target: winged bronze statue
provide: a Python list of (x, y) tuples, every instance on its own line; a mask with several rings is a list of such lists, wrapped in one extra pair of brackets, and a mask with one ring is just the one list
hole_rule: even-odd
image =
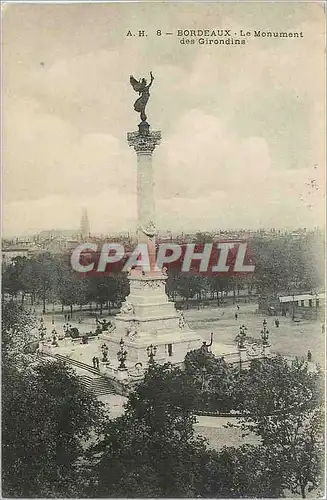
[(130, 78), (130, 82), (134, 90), (139, 93), (139, 98), (135, 101), (134, 106), (134, 110), (139, 113), (141, 118), (142, 122), (146, 121), (147, 117), (145, 113), (145, 109), (150, 95), (149, 90), (153, 82), (154, 78), (151, 71), (150, 74), (151, 80), (149, 84), (147, 84), (147, 80), (144, 78), (137, 80), (131, 75)]

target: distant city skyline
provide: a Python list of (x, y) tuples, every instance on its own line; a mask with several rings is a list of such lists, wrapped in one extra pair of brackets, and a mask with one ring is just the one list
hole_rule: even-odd
[[(23, 237), (34, 236), (42, 232), (54, 232), (59, 231), (76, 233), (77, 235), (86, 237), (89, 234), (96, 236), (110, 235), (124, 233), (136, 233), (136, 216), (129, 226), (125, 225), (119, 228), (99, 230), (92, 230), (94, 226), (89, 216), (89, 212), (88, 208), (83, 207), (81, 211), (79, 220), (75, 221), (75, 225), (70, 227), (66, 226), (29, 228), (20, 233), (9, 233), (3, 230), (2, 235), (5, 238)], [(159, 226), (157, 221), (157, 229), (159, 233), (170, 232), (176, 234), (186, 233), (222, 231), (269, 231), (273, 230), (280, 231), (310, 230), (318, 228), (324, 231), (324, 225), (319, 224), (308, 226), (303, 225), (273, 226), (254, 226), (250, 227), (244, 226), (230, 226), (222, 225), (220, 228), (214, 225), (215, 221), (211, 221), (213, 225), (209, 225), (209, 220), (198, 219), (199, 226), (196, 226), (195, 223), (183, 227), (176, 225), (171, 227)], [(206, 228), (204, 228), (204, 221), (206, 224)], [(85, 213), (87, 219), (85, 222)], [(84, 223), (84, 230), (82, 227)]]
[[(162, 237), (166, 235), (178, 236), (185, 235), (190, 235), (198, 233), (213, 233), (218, 235), (220, 233), (233, 233), (237, 234), (244, 233), (275, 233), (290, 233), (319, 231), (323, 232), (325, 231), (317, 226), (310, 228), (301, 227), (287, 228), (237, 228), (229, 228), (223, 229), (215, 228), (212, 230), (205, 231), (198, 228), (193, 231), (174, 231), (168, 228), (160, 230), (158, 230), (158, 236)], [(47, 237), (54, 236), (58, 238), (63, 237), (68, 237), (70, 234), (78, 239), (81, 235), (80, 226), (73, 229), (57, 229), (59, 228), (43, 229), (40, 231), (28, 234), (18, 234), (10, 236), (2, 235), (2, 240), (8, 241), (13, 240), (23, 240), (24, 238), (31, 239), (40, 237), (46, 239)], [(138, 231), (134, 230), (118, 231), (114, 231), (106, 233), (94, 233), (90, 232), (90, 238), (94, 237), (97, 238), (103, 237), (128, 236), (136, 237)]]
[[(3, 65), (5, 70), (3, 94), (3, 233), (5, 237), (35, 233), (44, 229), (78, 227), (83, 207), (87, 207), (92, 233), (100, 234), (136, 230), (136, 158), (126, 141), (126, 133), (137, 129), (138, 117), (133, 109), (135, 95), (129, 83), (129, 75), (148, 78), (151, 69), (155, 77), (147, 112), (152, 129), (162, 131), (162, 142), (153, 155), (155, 178), (156, 222), (159, 230), (190, 231), (235, 228), (273, 228), (324, 227), (324, 97), (324, 5), (301, 3), (267, 3), (264, 10), (260, 4), (234, 8), (233, 3), (176, 4), (142, 3), (143, 28), (149, 37), (126, 37), (128, 30), (137, 33), (140, 16), (134, 12), (141, 7), (139, 3), (86, 4), (6, 4), (3, 13)], [(176, 34), (176, 29), (226, 26), (235, 29), (261, 29), (303, 31), (303, 39), (252, 39), (244, 46), (183, 46)], [(159, 26), (174, 33), (171, 37), (158, 37), (153, 26)]]

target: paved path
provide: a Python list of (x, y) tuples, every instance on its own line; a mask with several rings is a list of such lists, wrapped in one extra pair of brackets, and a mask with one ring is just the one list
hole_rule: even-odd
[(197, 421), (195, 425), (195, 426), (204, 427), (217, 428), (221, 428), (226, 425), (231, 423), (235, 424), (237, 420), (236, 418), (227, 417), (205, 416), (198, 416), (196, 417)]
[(214, 449), (219, 450), (225, 446), (239, 446), (245, 444), (257, 444), (261, 441), (257, 436), (252, 433), (246, 436), (243, 436), (243, 431), (238, 428), (228, 426), (228, 424), (237, 424), (237, 418), (202, 416), (197, 416), (197, 421), (194, 425), (195, 436), (203, 437), (207, 439), (209, 447)]
[(110, 394), (108, 395), (102, 396), (98, 396), (98, 399), (103, 402), (108, 409), (109, 411), (110, 418), (115, 418), (120, 416), (123, 415), (124, 411), (123, 405), (127, 402), (127, 398), (126, 397), (115, 394)]

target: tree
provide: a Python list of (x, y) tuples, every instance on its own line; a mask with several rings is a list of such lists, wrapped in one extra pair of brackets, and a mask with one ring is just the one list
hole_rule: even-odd
[(118, 276), (108, 275), (106, 278), (107, 293), (108, 313), (110, 316), (111, 312), (111, 308), (113, 304), (117, 302), (117, 300), (120, 295), (119, 279)]
[[(242, 407), (243, 419), (251, 429), (262, 437), (264, 444), (270, 444), (285, 436), (280, 434), (284, 425), (288, 424), (290, 419), (297, 419), (302, 412), (314, 410), (320, 405), (321, 396), (320, 392), (321, 382), (321, 371), (309, 372), (307, 363), (303, 360), (297, 358), (290, 362), (281, 356), (272, 358), (252, 361), (249, 370), (244, 372), (239, 381), (240, 388), (245, 396)], [(266, 417), (270, 415), (269, 422)]]
[(251, 242), (255, 264), (254, 281), (257, 289), (260, 294), (269, 293), (276, 297), (278, 292), (287, 290), (289, 281), (289, 275), (288, 262), (291, 257), (287, 246), (283, 238), (272, 238), (268, 239), (258, 238), (254, 238)]
[(228, 413), (232, 410), (238, 410), (239, 405), (240, 403), (237, 394), (234, 390), (235, 382), (239, 375), (239, 370), (234, 366), (228, 365), (224, 360), (216, 358), (216, 362), (214, 371), (210, 375), (208, 379), (207, 390), (207, 395), (208, 405), (211, 410), (223, 413)]
[(75, 374), (62, 363), (48, 361), (22, 367), (10, 357), (3, 360), (2, 382), (3, 386), (2, 401), (2, 472), (4, 497), (64, 497), (79, 496), (83, 482), (80, 460), (84, 454), (85, 442), (100, 425), (102, 416), (102, 405), (94, 396), (81, 386)]
[(94, 275), (90, 275), (88, 281), (88, 301), (95, 301), (100, 307), (100, 315), (102, 314), (103, 308), (106, 303), (108, 299), (107, 277), (105, 276)]
[(194, 406), (199, 410), (206, 410), (213, 411), (228, 412), (237, 407), (238, 403), (235, 396), (234, 387), (235, 383), (234, 380), (238, 375), (238, 370), (225, 362), (223, 358), (218, 358), (211, 353), (203, 349), (197, 349), (187, 353), (184, 360), (185, 371), (192, 380), (197, 391), (197, 396), (194, 400)]
[(87, 286), (88, 288), (87, 278), (79, 273), (75, 272), (65, 258), (63, 258), (58, 262), (59, 266), (59, 274), (57, 295), (63, 306), (69, 306), (71, 317), (73, 313), (73, 305), (77, 304), (80, 305), (87, 303)]
[(306, 491), (310, 491), (320, 486), (322, 482), (322, 467), (324, 456), (323, 421), (324, 417), (323, 413), (320, 409), (316, 409), (308, 414), (306, 419), (299, 426), (297, 435), (291, 446), (283, 450), (283, 469), (285, 472), (285, 481), (292, 493), (299, 494), (300, 492), (302, 498), (306, 498)]
[(272, 236), (268, 238), (256, 237), (251, 240), (251, 244), (256, 267), (253, 279), (253, 283), (260, 294), (295, 293), (300, 292), (309, 292), (323, 286), (322, 275), (319, 271), (323, 265), (324, 243), (322, 235), (313, 231), (311, 231), (295, 237), (291, 234)]
[(194, 235), (193, 242), (193, 243), (198, 244), (212, 243), (213, 236), (212, 233), (206, 232), (198, 232)]
[(198, 485), (198, 495), (203, 498), (275, 498), (284, 496), (283, 489), (280, 478), (272, 464), (267, 457), (266, 449), (259, 446), (244, 445), (238, 448), (230, 447), (225, 447), (219, 451), (209, 450), (202, 458), (206, 461), (202, 463), (200, 481)]
[(2, 276), (2, 287), (3, 293), (10, 294), (12, 299), (17, 296), (18, 292), (22, 292), (22, 303), (23, 305), (25, 288), (23, 280), (23, 271), (27, 261), (26, 257), (21, 257), (19, 256), (12, 259), (11, 263), (8, 264), (3, 267)]
[(168, 278), (166, 281), (166, 293), (170, 299), (175, 300), (176, 300), (176, 296), (178, 289), (179, 272), (173, 267), (169, 267), (171, 268), (168, 268)]
[(236, 294), (238, 299), (240, 295), (240, 291), (244, 288), (245, 278), (241, 276), (232, 276), (230, 280), (229, 285), (233, 290), (233, 295), (235, 301), (236, 298)]
[(23, 306), (16, 303), (16, 302), (11, 301), (2, 303), (2, 351), (3, 355), (10, 355), (15, 357), (24, 355), (24, 353), (28, 352), (33, 345), (37, 347), (39, 339), (36, 332), (37, 322), (34, 314), (26, 310)]
[(43, 313), (47, 312), (46, 311), (46, 301), (53, 293), (57, 289), (58, 283), (59, 273), (58, 266), (58, 262), (49, 252), (45, 252), (36, 256), (31, 262), (37, 282), (37, 295), (41, 298), (43, 306)]
[(321, 383), (322, 377), (319, 369), (314, 372), (309, 372), (307, 363), (302, 360), (296, 359), (290, 362), (281, 357), (259, 361), (253, 361), (248, 372), (244, 372), (240, 378), (238, 390), (243, 394), (243, 400), (241, 408), (243, 415), (240, 420), (243, 430), (253, 432), (261, 437), (262, 444), (269, 452), (278, 466), (284, 487), (294, 492), (300, 491), (304, 499), (306, 495), (306, 488), (317, 487), (321, 479), (320, 474), (320, 468), (322, 451), (321, 416)]
[(232, 278), (227, 276), (226, 277), (220, 276), (212, 276), (210, 281), (210, 285), (213, 292), (214, 293), (216, 293), (217, 305), (220, 306), (221, 304), (221, 299), (223, 292), (228, 292), (231, 288), (232, 282)]
[(119, 305), (124, 301), (129, 294), (130, 290), (130, 285), (127, 277), (127, 273), (122, 272), (120, 273), (115, 274), (115, 277), (117, 281), (116, 304)]
[(31, 304), (34, 305), (34, 304), (40, 284), (38, 275), (36, 273), (36, 263), (34, 259), (28, 259), (26, 262), (24, 267), (22, 271), (22, 281), (24, 285), (25, 291), (30, 294)]
[(193, 432), (192, 400), (195, 396), (195, 390), (191, 378), (177, 367), (173, 367), (169, 362), (161, 366), (156, 364), (148, 370), (143, 381), (129, 397), (126, 407), (126, 413), (137, 419), (144, 419), (154, 432), (158, 432), (163, 436), (167, 433), (170, 439), (187, 439)]
[(125, 415), (107, 426), (104, 438), (100, 440), (94, 449), (94, 469), (96, 476), (95, 494), (99, 496), (176, 497), (195, 496), (199, 470), (199, 457), (205, 450), (203, 442), (193, 438), (192, 399), (195, 393), (192, 382), (186, 374), (168, 364), (162, 366), (154, 365), (148, 371), (143, 382), (129, 396), (125, 409)]
[(201, 288), (201, 283), (200, 276), (196, 275), (180, 273), (178, 279), (177, 284), (177, 288), (178, 292), (183, 298), (186, 302), (186, 307), (188, 310), (189, 304), (189, 299), (194, 297), (198, 293), (200, 292)]

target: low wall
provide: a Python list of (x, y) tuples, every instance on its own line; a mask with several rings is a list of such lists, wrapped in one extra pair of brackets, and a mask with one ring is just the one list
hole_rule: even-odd
[(199, 416), (217, 417), (237, 418), (242, 417), (242, 414), (241, 413), (233, 412), (234, 411), (228, 412), (214, 412), (208, 411), (194, 410), (194, 414), (196, 417)]

